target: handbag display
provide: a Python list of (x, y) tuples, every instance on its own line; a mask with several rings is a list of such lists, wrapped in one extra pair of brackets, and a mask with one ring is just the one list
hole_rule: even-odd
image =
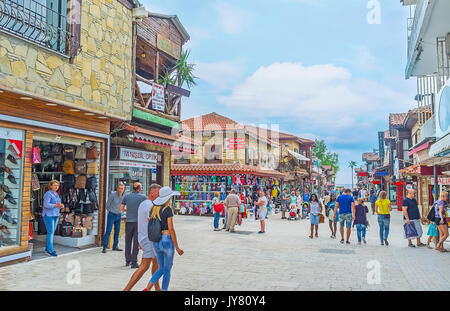
[(97, 149), (94, 145), (94, 147), (88, 149), (87, 152), (87, 159), (90, 160), (95, 160), (99, 158), (99, 154)]
[(31, 185), (31, 189), (32, 191), (36, 191), (40, 189), (39, 179), (38, 178), (37, 174), (32, 174)]
[(93, 228), (94, 217), (92, 216), (83, 216), (81, 220), (81, 225), (87, 229), (88, 230), (92, 230)]
[(42, 162), (41, 161), (40, 148), (38, 147), (33, 147), (32, 149), (33, 159), (32, 163), (34, 164), (38, 164)]
[(75, 174), (86, 174), (87, 172), (87, 164), (86, 160), (77, 160), (75, 164)]
[(72, 160), (65, 160), (63, 166), (63, 171), (64, 175), (75, 175), (75, 168), (74, 161)]
[(67, 160), (74, 160), (75, 158), (74, 159), (75, 152), (73, 147), (67, 146), (64, 149), (64, 153), (66, 161)]
[(86, 187), (86, 189), (93, 191), (95, 191), (97, 187), (97, 178), (94, 176), (87, 178)]
[(83, 227), (79, 226), (75, 227), (73, 229), (72, 237), (75, 238), (79, 238), (83, 237), (87, 235), (87, 229)]
[(91, 203), (83, 203), (83, 207), (82, 214), (89, 214), (93, 213), (93, 209)]
[(75, 187), (77, 189), (85, 189), (86, 184), (87, 180), (87, 177), (84, 175), (80, 175), (76, 178)]
[(75, 155), (75, 159), (81, 159), (85, 160), (87, 156), (87, 150), (85, 146), (81, 145), (82, 146), (77, 146), (77, 147)]
[(87, 168), (87, 174), (90, 175), (98, 175), (99, 171), (98, 169), (98, 165), (97, 162), (93, 161), (95, 162), (88, 163)]

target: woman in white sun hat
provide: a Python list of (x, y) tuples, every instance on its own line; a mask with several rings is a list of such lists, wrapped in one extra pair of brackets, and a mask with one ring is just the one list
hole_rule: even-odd
[(157, 271), (153, 275), (145, 290), (143, 291), (150, 291), (154, 284), (163, 276), (162, 287), (162, 291), (167, 291), (169, 286), (174, 256), (175, 249), (180, 256), (185, 252), (179, 248), (173, 224), (173, 213), (170, 205), (172, 196), (180, 195), (180, 193), (171, 189), (172, 188), (166, 186), (161, 188), (159, 191), (159, 197), (154, 200), (152, 209), (150, 213), (150, 218), (158, 217), (161, 223), (162, 239), (158, 242), (153, 242), (159, 267)]

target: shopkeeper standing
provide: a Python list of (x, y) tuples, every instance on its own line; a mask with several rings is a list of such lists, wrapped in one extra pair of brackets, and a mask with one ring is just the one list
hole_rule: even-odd
[(60, 209), (64, 207), (59, 196), (57, 192), (59, 188), (60, 184), (58, 180), (52, 180), (49, 184), (49, 190), (44, 194), (43, 203), (43, 218), (46, 228), (47, 233), (46, 238), (46, 246), (45, 253), (50, 256), (58, 256), (53, 247), (53, 241), (54, 235), (59, 219)]
[(141, 194), (142, 186), (138, 181), (133, 184), (133, 192), (126, 195), (123, 199), (120, 209), (122, 211), (126, 211), (125, 242), (125, 252), (126, 266), (129, 266), (131, 263), (131, 269), (139, 268), (139, 265), (137, 263), (137, 256), (139, 251), (138, 234), (138, 225), (137, 221), (139, 205), (147, 199), (145, 195)]

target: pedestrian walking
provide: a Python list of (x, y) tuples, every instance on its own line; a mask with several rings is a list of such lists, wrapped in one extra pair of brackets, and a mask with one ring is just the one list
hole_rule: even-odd
[(315, 236), (317, 239), (318, 235), (318, 227), (319, 223), (320, 215), (322, 211), (322, 205), (318, 199), (317, 195), (316, 194), (312, 194), (310, 198), (310, 213), (311, 233), (309, 237), (309, 238), (313, 239), (313, 232), (315, 228)]
[(288, 194), (287, 193), (287, 189), (285, 188), (282, 193), (281, 198), (281, 207), (282, 215), (281, 219), (286, 219), (285, 214), (288, 208), (289, 198)]
[(185, 252), (179, 247), (173, 223), (173, 214), (172, 209), (170, 206), (173, 196), (180, 195), (180, 193), (171, 189), (172, 188), (166, 186), (161, 188), (159, 191), (159, 195), (153, 202), (153, 206), (150, 212), (150, 219), (158, 218), (160, 220), (161, 232), (162, 236), (160, 242), (153, 242), (153, 246), (156, 254), (158, 265), (158, 270), (153, 275), (144, 291), (150, 291), (152, 287), (156, 284), (161, 277), (163, 277), (162, 286), (162, 291), (167, 291), (169, 286), (175, 250), (181, 256)]
[(302, 217), (302, 197), (300, 193), (301, 192), (297, 190), (296, 195), (296, 201), (297, 211), (297, 215), (299, 215), (301, 219)]
[(379, 199), (375, 203), (375, 211), (377, 215), (377, 219), (379, 226), (379, 230), (380, 244), (388, 246), (389, 244), (388, 239), (390, 227), (390, 213), (392, 210), (391, 203), (389, 199), (387, 199), (387, 192), (382, 190), (379, 194)]
[(370, 197), (369, 198), (371, 205), (372, 215), (376, 214), (375, 213), (375, 205), (377, 198), (377, 197), (374, 190), (372, 189), (370, 193)]
[(305, 186), (304, 191), (302, 195), (303, 202), (309, 202), (311, 194), (310, 196), (310, 194), (307, 188)]
[(330, 197), (330, 200), (327, 205), (329, 222), (329, 226), (331, 231), (331, 238), (336, 238), (337, 228), (337, 222), (339, 221), (339, 217), (338, 214), (336, 218), (334, 218), (334, 213), (336, 202), (336, 197), (333, 193)]
[(360, 198), (358, 201), (359, 204), (355, 206), (355, 218), (353, 224), (354, 227), (356, 224), (357, 234), (358, 244), (361, 245), (361, 239), (365, 245), (366, 243), (366, 238), (365, 240), (366, 235), (367, 221), (367, 217), (366, 215), (369, 211), (367, 207), (364, 202), (364, 198)]
[(126, 266), (131, 266), (132, 269), (139, 268), (139, 266), (137, 263), (137, 258), (139, 250), (138, 233), (138, 225), (137, 221), (139, 205), (146, 199), (145, 195), (141, 194), (142, 186), (138, 181), (133, 184), (133, 192), (126, 195), (123, 199), (121, 206), (121, 211), (126, 211), (125, 238), (125, 254)]
[(123, 200), (125, 187), (123, 183), (119, 181), (116, 191), (112, 192), (108, 197), (106, 204), (107, 215), (106, 228), (102, 246), (103, 246), (102, 253), (106, 253), (106, 251), (112, 229), (114, 227), (113, 247), (112, 248), (113, 251), (123, 251), (118, 246), (119, 240), (119, 236), (121, 224), (121, 214), (120, 207)]
[(44, 195), (43, 200), (43, 209), (42, 214), (47, 233), (46, 236), (46, 244), (45, 253), (49, 256), (57, 257), (56, 251), (54, 249), (53, 244), (54, 234), (56, 230), (59, 219), (60, 211), (65, 206), (61, 203), (61, 199), (58, 194), (58, 190), (60, 186), (60, 182), (56, 180), (53, 180), (48, 183), (49, 189)]
[(355, 202), (351, 194), (351, 189), (346, 189), (343, 194), (338, 197), (336, 201), (335, 211), (334, 215), (335, 219), (338, 214), (339, 216), (341, 239), (340, 243), (343, 244), (344, 242), (344, 225), (346, 228), (346, 239), (345, 243), (350, 244), (349, 237), (350, 239), (352, 219), (353, 221), (355, 218)]
[(265, 233), (265, 221), (267, 214), (267, 207), (268, 201), (263, 191), (260, 191), (259, 194), (259, 198), (257, 202), (255, 203), (259, 208), (259, 217), (261, 228), (261, 229), (258, 233), (260, 234)]
[(235, 228), (234, 228), (236, 223), (238, 211), (240, 207), (241, 203), (241, 201), (239, 197), (236, 193), (236, 189), (232, 189), (229, 194), (226, 198), (224, 204), (227, 210), (228, 214), (226, 229), (226, 231), (233, 232), (235, 232)]
[(219, 226), (219, 222), (222, 211), (223, 213), (224, 206), (222, 202), (220, 200), (220, 194), (219, 192), (215, 192), (214, 195), (214, 197), (212, 201), (212, 205), (214, 210), (214, 222), (213, 220), (214, 231), (220, 231)]
[(363, 188), (362, 188), (359, 193), (359, 199), (363, 199), (364, 202), (366, 198), (366, 190)]
[[(130, 291), (133, 287), (142, 277), (146, 273), (152, 264), (152, 275), (155, 274), (158, 269), (158, 264), (153, 244), (148, 238), (148, 223), (151, 210), (153, 206), (153, 202), (159, 195), (159, 191), (162, 187), (158, 184), (152, 184), (149, 188), (149, 194), (148, 199), (143, 201), (139, 206), (138, 211), (138, 235), (139, 247), (143, 251), (141, 263), (138, 269), (133, 274), (129, 282), (123, 291)], [(155, 288), (156, 292), (161, 290), (159, 282), (156, 282)]]
[(402, 205), (402, 209), (404, 217), (404, 223), (408, 225), (412, 223), (415, 228), (417, 233), (417, 237), (408, 237), (406, 233), (406, 228), (404, 225), (404, 238), (408, 240), (408, 247), (417, 247), (410, 241), (414, 238), (418, 239), (417, 240), (417, 246), (420, 247), (425, 246), (420, 239), (422, 235), (422, 229), (420, 221), (420, 212), (418, 206), (417, 200), (415, 198), (415, 189), (410, 189), (407, 193), (407, 197), (403, 200)]
[(438, 228), (440, 237), (437, 249), (441, 252), (448, 252), (448, 250), (444, 248), (444, 241), (448, 238), (449, 234), (448, 229), (448, 223), (446, 219), (446, 215), (448, 207), (448, 192), (442, 191), (440, 195), (440, 199), (436, 202), (435, 207), (435, 223)]
[[(438, 244), (439, 236), (439, 231), (437, 226), (435, 222), (431, 222), (429, 225), (428, 231), (427, 234), (429, 236), (427, 242), (427, 248), (431, 249), (433, 248), (430, 245), (432, 239), (435, 245), (435, 250), (439, 250), (439, 242)], [(435, 212), (434, 210), (432, 211)], [(433, 208), (434, 209), (434, 205)]]

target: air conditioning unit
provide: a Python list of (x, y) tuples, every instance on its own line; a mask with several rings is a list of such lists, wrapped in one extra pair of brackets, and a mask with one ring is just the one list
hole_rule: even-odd
[(440, 91), (437, 96), (436, 105), (436, 138), (439, 139), (450, 133), (450, 79), (448, 79), (445, 85)]

